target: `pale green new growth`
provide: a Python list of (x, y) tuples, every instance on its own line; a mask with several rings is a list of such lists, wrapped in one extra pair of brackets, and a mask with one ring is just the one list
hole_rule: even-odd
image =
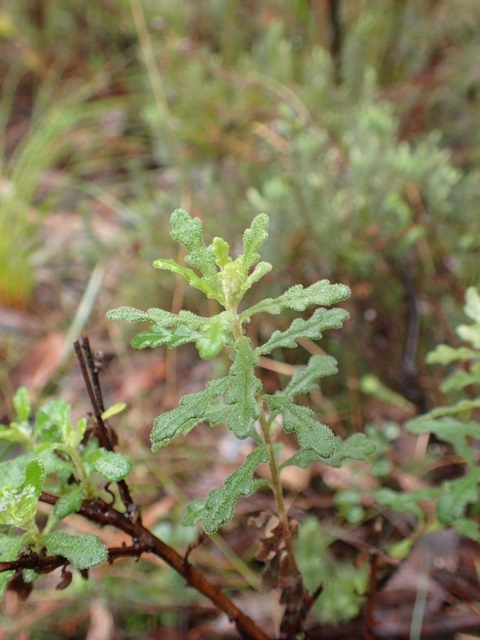
[(171, 216), (171, 223), (172, 227), (171, 236), (172, 238), (185, 246), (188, 251), (186, 258), (186, 262), (197, 269), (201, 272), (215, 299), (221, 301), (223, 297), (220, 279), (216, 269), (215, 254), (211, 246), (206, 247), (203, 239), (202, 226), (201, 220), (197, 218), (191, 218), (187, 212), (181, 209), (176, 209)]
[[(295, 285), (276, 298), (267, 298), (239, 313), (238, 306), (251, 286), (272, 269), (271, 264), (260, 261), (259, 249), (268, 237), (269, 218), (264, 214), (258, 215), (243, 235), (243, 254), (235, 258), (229, 256), (230, 246), (221, 238), (216, 236), (208, 247), (205, 243), (200, 220), (179, 209), (171, 215), (172, 238), (183, 244), (188, 252), (185, 259), (190, 268), (179, 264), (173, 259), (159, 259), (154, 262), (155, 267), (179, 274), (193, 287), (219, 302), (226, 310), (208, 319), (185, 311), (175, 314), (154, 307), (145, 312), (124, 306), (107, 314), (109, 318), (131, 322), (149, 322), (151, 326), (133, 338), (132, 345), (137, 348), (164, 346), (170, 349), (193, 341), (203, 359), (213, 358), (226, 346), (232, 364), (226, 376), (208, 383), (203, 391), (182, 397), (178, 408), (164, 413), (155, 420), (151, 438), (154, 450), (169, 443), (174, 437), (187, 434), (198, 424), (205, 422), (212, 426), (223, 424), (239, 438), (253, 437), (258, 445), (242, 466), (227, 479), (224, 488), (212, 491), (206, 500), (195, 501), (190, 507), (185, 522), (195, 524), (203, 519), (206, 532), (213, 532), (231, 519), (237, 499), (252, 492), (255, 485), (254, 474), (259, 462), (269, 462), (273, 477), (276, 473), (278, 448), (269, 432), (281, 424), (286, 432), (296, 434), (301, 451), (288, 462), (302, 466), (311, 455), (337, 467), (344, 458), (365, 458), (372, 450), (361, 437), (344, 442), (334, 436), (329, 428), (315, 420), (311, 409), (294, 404), (292, 397), (318, 389), (318, 379), (337, 372), (336, 361), (328, 356), (313, 356), (306, 367), (296, 372), (283, 391), (273, 396), (261, 395), (261, 380), (254, 374), (260, 357), (280, 348), (296, 348), (302, 339), (319, 340), (324, 330), (340, 328), (349, 315), (342, 309), (324, 309), (350, 296), (348, 287), (322, 280), (307, 287)], [(243, 331), (253, 315), (259, 313), (280, 314), (285, 308), (301, 312), (310, 306), (320, 306), (308, 319), (296, 318), (285, 331), (275, 331), (265, 343), (254, 349)], [(266, 416), (265, 405), (270, 409), (271, 417)], [(281, 489), (274, 489), (277, 501)]]

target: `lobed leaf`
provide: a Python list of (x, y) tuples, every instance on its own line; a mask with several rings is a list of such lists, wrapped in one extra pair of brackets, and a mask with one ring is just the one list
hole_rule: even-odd
[(250, 340), (244, 336), (237, 341), (234, 354), (235, 359), (227, 378), (229, 385), (228, 391), (226, 395), (227, 409), (225, 422), (237, 437), (244, 438), (248, 436), (252, 425), (258, 416), (259, 411), (257, 402), (255, 397), (262, 385), (260, 381), (255, 375), (254, 369), (258, 361), (258, 357), (250, 347)]
[(175, 260), (169, 259), (157, 259), (152, 263), (155, 268), (167, 270), (180, 275), (185, 278), (185, 279), (191, 287), (199, 290), (206, 294), (210, 299), (215, 299), (221, 303), (223, 300), (223, 296), (219, 296), (214, 289), (210, 286), (206, 280), (198, 276), (193, 270), (178, 264)]
[(195, 526), (201, 522), (205, 514), (205, 507), (206, 499), (196, 499), (191, 501), (186, 505), (187, 513), (183, 519), (181, 523), (185, 526)]
[(333, 455), (329, 457), (318, 456), (315, 452), (310, 449), (299, 451), (282, 464), (281, 468), (294, 465), (303, 468), (308, 468), (309, 465), (315, 462), (322, 462), (332, 467), (339, 468), (345, 459), (350, 459), (364, 461), (376, 451), (376, 445), (363, 434), (354, 434), (344, 440), (338, 436), (335, 436), (335, 451)]
[(61, 532), (53, 532), (41, 537), (49, 554), (64, 557), (76, 567), (81, 570), (90, 568), (108, 561), (108, 550), (98, 537), (94, 535), (71, 535)]
[(453, 348), (447, 345), (442, 344), (437, 346), (434, 350), (427, 355), (426, 360), (427, 364), (442, 364), (446, 365), (459, 360), (461, 362), (476, 358), (477, 354), (474, 350), (468, 347)]
[(319, 340), (322, 336), (322, 332), (327, 329), (333, 329), (340, 328), (349, 315), (345, 310), (338, 308), (329, 310), (324, 308), (318, 308), (307, 321), (301, 318), (295, 319), (287, 330), (283, 331), (278, 330), (274, 332), (268, 341), (256, 349), (257, 354), (262, 355), (270, 352), (277, 348), (296, 348), (298, 339), (305, 338), (313, 340)]
[(133, 337), (131, 341), (131, 346), (138, 349), (149, 348), (155, 348), (161, 346), (165, 346), (169, 348), (175, 348), (187, 343), (194, 342), (198, 339), (199, 335), (198, 330), (193, 330), (183, 325), (178, 325), (170, 328), (168, 327), (154, 325), (146, 331), (140, 333)]
[(149, 313), (132, 307), (124, 306), (118, 308), (107, 311), (106, 315), (107, 319), (114, 320), (124, 321), (132, 323), (137, 322), (146, 322), (150, 321)]
[(232, 519), (236, 503), (240, 497), (244, 497), (250, 495), (254, 490), (255, 486), (253, 478), (254, 473), (259, 464), (263, 462), (268, 462), (269, 458), (266, 446), (260, 446), (248, 455), (243, 465), (227, 478), (223, 488), (213, 490), (209, 495), (205, 503), (204, 528), (207, 533), (213, 533)]
[(327, 280), (321, 280), (306, 288), (301, 285), (295, 285), (289, 289), (277, 298), (267, 298), (246, 310), (241, 315), (242, 321), (247, 321), (253, 315), (257, 313), (265, 312), (276, 315), (288, 308), (298, 311), (304, 311), (307, 307), (312, 305), (323, 306), (329, 306), (349, 297), (350, 293), (350, 289), (345, 285), (337, 284), (332, 284)]
[(253, 220), (250, 228), (246, 229), (243, 235), (243, 250), (242, 263), (244, 274), (246, 277), (251, 267), (260, 260), (260, 256), (258, 252), (259, 247), (263, 244), (268, 237), (269, 217), (265, 214), (259, 214)]
[(317, 381), (321, 378), (338, 373), (337, 362), (333, 357), (325, 355), (312, 356), (309, 360), (307, 366), (296, 370), (287, 386), (279, 393), (290, 398), (299, 395), (309, 393), (318, 389)]
[(177, 209), (172, 213), (171, 220), (171, 237), (185, 246), (189, 253), (186, 257), (186, 262), (199, 270), (203, 274), (205, 281), (215, 294), (217, 300), (222, 299), (222, 289), (216, 266), (215, 257), (215, 253), (212, 246), (207, 247), (204, 242), (202, 230), (202, 221), (198, 218), (191, 218), (187, 212), (181, 209)]
[(334, 455), (336, 444), (335, 438), (333, 432), (325, 425), (316, 421), (313, 417), (313, 411), (309, 408), (296, 405), (290, 398), (278, 395), (277, 396), (265, 395), (262, 397), (272, 412), (277, 412), (281, 414), (283, 418), (283, 427), (286, 432), (295, 432), (297, 436), (301, 448), (314, 451), (318, 455), (325, 458), (329, 458)]
[(187, 395), (183, 397), (178, 408), (169, 411), (156, 418), (151, 435), (152, 448), (154, 451), (167, 444), (175, 437), (179, 435), (185, 435), (198, 424), (204, 420), (209, 405), (214, 398), (225, 393), (228, 387), (227, 378), (225, 377), (210, 381), (202, 392)]
[(268, 262), (262, 261), (257, 264), (252, 272), (248, 277), (245, 284), (245, 291), (249, 289), (254, 283), (261, 279), (261, 278), (272, 270), (272, 265)]
[(213, 359), (228, 343), (232, 336), (230, 326), (221, 315), (212, 316), (205, 324), (199, 334), (197, 334), (196, 344), (200, 357), (205, 360)]

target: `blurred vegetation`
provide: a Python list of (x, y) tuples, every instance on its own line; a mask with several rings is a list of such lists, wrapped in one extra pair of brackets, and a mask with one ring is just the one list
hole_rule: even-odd
[[(184, 291), (171, 277), (155, 274), (148, 264), (159, 256), (169, 257), (168, 222), (171, 211), (181, 205), (202, 219), (207, 231), (232, 240), (263, 210), (271, 217), (271, 234), (265, 258), (283, 271), (281, 280), (263, 279), (272, 296), (297, 281), (306, 285), (325, 277), (352, 287), (351, 320), (345, 332), (331, 339), (328, 350), (339, 359), (344, 377), (325, 389), (335, 401), (342, 430), (360, 430), (364, 425), (360, 380), (369, 373), (422, 411), (432, 407), (440, 392), (423, 363), (427, 352), (437, 343), (455, 341), (451, 328), (460, 316), (466, 286), (479, 283), (479, 159), (478, 32), (480, 5), (476, 0), (159, 0), (4, 0), (0, 9), (1, 73), (0, 121), (2, 174), (0, 184), (0, 306), (34, 319), (34, 337), (56, 330), (67, 333), (95, 266), (107, 267), (101, 295), (90, 307), (85, 323), (91, 336), (114, 339), (103, 319), (106, 308), (120, 305), (179, 307)], [(8, 376), (28, 354), (31, 342), (28, 332), (2, 328), (2, 398), (8, 408), (12, 385)], [(182, 303), (202, 314), (202, 303), (195, 295)], [(293, 364), (307, 360), (299, 348), (290, 354)]]

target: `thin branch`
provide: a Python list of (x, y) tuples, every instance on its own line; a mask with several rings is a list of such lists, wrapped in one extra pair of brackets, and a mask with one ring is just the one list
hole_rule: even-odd
[[(103, 401), (98, 376), (98, 371), (95, 366), (88, 339), (86, 336), (82, 340), (82, 345), (86, 354), (85, 358), (78, 340), (74, 342), (74, 348), (81, 370), (84, 381), (91, 403), (97, 426), (97, 432), (99, 441), (101, 446), (110, 451), (114, 451), (114, 445), (106, 425), (102, 417), (102, 411)], [(133, 521), (141, 521), (141, 514), (136, 504), (132, 498), (126, 481), (122, 479), (116, 483), (123, 503), (125, 505), (127, 517)], [(94, 381), (94, 388), (90, 375)], [(86, 368), (88, 363), (89, 369)]]
[[(130, 536), (134, 542), (132, 546), (118, 547), (109, 550), (109, 557), (110, 561), (122, 556), (129, 555), (138, 556), (146, 552), (152, 553), (161, 559), (183, 577), (187, 584), (205, 596), (220, 610), (224, 612), (235, 625), (241, 637), (247, 640), (269, 640), (268, 636), (246, 615), (242, 612), (224, 592), (210, 582), (203, 574), (172, 548), (158, 538), (138, 521), (134, 522), (128, 519), (121, 513), (98, 498), (90, 500), (84, 500), (78, 513), (87, 519), (101, 526), (109, 525), (114, 527)], [(35, 570), (42, 569), (52, 572), (55, 568), (68, 564), (64, 558), (55, 556), (42, 558), (36, 554), (26, 554), (16, 561), (5, 563), (0, 563), (0, 571), (30, 568)], [(53, 505), (60, 499), (55, 495), (43, 491), (39, 500)]]

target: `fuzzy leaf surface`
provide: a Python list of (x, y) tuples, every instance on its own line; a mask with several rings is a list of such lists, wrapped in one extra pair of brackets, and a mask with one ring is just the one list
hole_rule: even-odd
[(108, 551), (105, 546), (96, 535), (71, 535), (61, 532), (54, 532), (43, 536), (43, 541), (49, 554), (54, 555), (61, 556), (65, 558), (79, 569), (86, 569), (103, 563), (108, 560)]
[(263, 446), (256, 449), (248, 455), (243, 465), (226, 479), (224, 487), (213, 490), (209, 495), (205, 503), (204, 528), (207, 533), (213, 533), (232, 519), (234, 513), (235, 505), (239, 498), (250, 495), (254, 490), (255, 486), (253, 476), (258, 465), (263, 462), (269, 462), (267, 447)]
[(314, 451), (318, 455), (325, 458), (329, 458), (334, 455), (336, 443), (333, 432), (325, 425), (316, 421), (313, 416), (313, 411), (309, 408), (296, 405), (290, 398), (278, 395), (276, 396), (266, 395), (262, 397), (272, 412), (277, 412), (281, 414), (283, 418), (283, 427), (286, 432), (295, 432), (297, 436), (301, 448)]
[(345, 440), (335, 435), (335, 444), (336, 446), (334, 454), (329, 458), (318, 456), (313, 450), (300, 450), (282, 464), (281, 468), (294, 465), (303, 468), (308, 468), (309, 465), (315, 462), (322, 462), (332, 467), (339, 468), (345, 459), (352, 459), (361, 461), (365, 461), (376, 449), (376, 445), (372, 442), (363, 434), (354, 434)]
[(137, 322), (146, 322), (151, 321), (148, 312), (137, 309), (133, 307), (124, 306), (118, 308), (107, 311), (106, 315), (107, 319), (123, 321), (132, 323)]
[(198, 393), (188, 394), (181, 399), (179, 407), (167, 412), (156, 418), (151, 435), (152, 448), (154, 451), (165, 445), (178, 435), (186, 435), (190, 431), (198, 424), (203, 421), (210, 403), (215, 397), (224, 394), (228, 387), (228, 382), (226, 376), (212, 381), (208, 383), (203, 391)]
[(214, 289), (210, 286), (206, 280), (198, 276), (193, 270), (178, 264), (175, 260), (169, 259), (158, 259), (153, 262), (153, 266), (158, 269), (167, 270), (180, 275), (185, 278), (185, 279), (192, 288), (196, 288), (206, 294), (208, 298), (216, 299), (221, 302)]
[(298, 339), (305, 338), (313, 340), (319, 340), (322, 336), (322, 332), (327, 329), (336, 329), (340, 328), (349, 315), (345, 310), (338, 308), (332, 309), (318, 308), (307, 321), (301, 318), (295, 319), (287, 330), (283, 331), (276, 330), (267, 342), (256, 349), (257, 354), (262, 355), (270, 352), (277, 348), (296, 348)]
[(132, 462), (124, 455), (107, 450), (103, 448), (98, 448), (87, 457), (87, 462), (92, 465), (93, 469), (109, 481), (112, 482), (117, 482), (123, 479), (129, 475), (132, 469)]
[(221, 314), (208, 319), (204, 326), (197, 337), (196, 344), (200, 357), (205, 360), (211, 359), (217, 355), (229, 341), (232, 335), (230, 327), (225, 321)]
[(229, 389), (226, 395), (227, 409), (226, 424), (238, 438), (244, 438), (248, 436), (253, 423), (258, 416), (259, 411), (255, 396), (261, 387), (261, 381), (255, 376), (254, 368), (258, 362), (258, 357), (250, 347), (250, 340), (244, 336), (237, 341), (235, 352), (235, 360), (228, 374)]
[(260, 260), (260, 256), (258, 252), (259, 248), (265, 241), (268, 237), (269, 217), (265, 214), (259, 214), (253, 220), (250, 228), (246, 229), (243, 235), (243, 250), (244, 248), (242, 259), (244, 275), (247, 276), (251, 267)]
[(310, 358), (306, 367), (296, 370), (287, 386), (281, 391), (279, 395), (284, 395), (290, 398), (295, 396), (309, 393), (318, 389), (318, 379), (338, 373), (337, 362), (333, 357), (325, 355), (317, 355)]
[(171, 220), (172, 229), (170, 234), (172, 238), (185, 246), (189, 253), (186, 257), (186, 262), (190, 265), (198, 269), (203, 275), (206, 282), (214, 293), (217, 300), (223, 300), (222, 289), (216, 266), (215, 257), (215, 253), (212, 246), (207, 247), (204, 242), (202, 227), (202, 221), (198, 218), (191, 218), (187, 212), (181, 209), (177, 209), (172, 213)]
[(151, 328), (134, 336), (131, 342), (131, 346), (138, 349), (151, 348), (155, 348), (161, 346), (165, 346), (169, 348), (175, 348), (184, 344), (196, 341), (199, 336), (199, 332), (183, 325), (178, 325), (170, 328), (161, 326), (153, 325)]
[(327, 280), (321, 280), (306, 288), (301, 285), (295, 285), (289, 289), (277, 298), (267, 298), (246, 310), (241, 315), (242, 321), (247, 321), (253, 314), (264, 312), (277, 315), (285, 309), (289, 308), (298, 311), (304, 311), (307, 307), (312, 305), (323, 306), (329, 306), (349, 297), (350, 293), (350, 289), (345, 285), (339, 284), (332, 284)]

